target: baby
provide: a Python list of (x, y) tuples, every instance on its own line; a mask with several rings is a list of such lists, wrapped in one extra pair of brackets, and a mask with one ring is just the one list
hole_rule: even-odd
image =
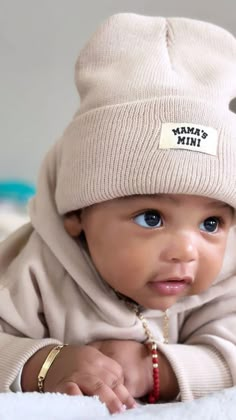
[(211, 24), (182, 18), (165, 18), (141, 16), (133, 14), (119, 14), (109, 18), (98, 30), (82, 51), (76, 66), (76, 83), (81, 99), (79, 110), (62, 136), (48, 154), (41, 168), (36, 195), (30, 204), (31, 223), (17, 231), (1, 244), (0, 253), (0, 391), (24, 391), (59, 392), (74, 395), (98, 395), (112, 413), (136, 406), (135, 399), (148, 396), (148, 402), (193, 399), (236, 384), (236, 273), (235, 254), (236, 162), (236, 116), (229, 108), (230, 101), (236, 96), (236, 40), (228, 32)]

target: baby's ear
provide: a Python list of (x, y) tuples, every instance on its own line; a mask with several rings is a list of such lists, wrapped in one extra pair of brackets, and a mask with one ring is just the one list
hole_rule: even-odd
[(78, 211), (79, 212), (74, 212), (66, 214), (64, 217), (64, 225), (65, 229), (70, 236), (73, 237), (77, 237), (81, 234), (82, 230), (81, 220), (80, 216), (80, 212)]

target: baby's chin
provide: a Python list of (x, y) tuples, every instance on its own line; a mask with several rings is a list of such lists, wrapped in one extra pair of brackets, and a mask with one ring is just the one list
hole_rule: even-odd
[(156, 310), (164, 312), (166, 311), (174, 305), (177, 301), (181, 299), (181, 297), (171, 296), (165, 296), (167, 297), (160, 296), (156, 296), (152, 295), (151, 297), (147, 298), (140, 298), (132, 297), (125, 295), (122, 293), (116, 290), (115, 292), (117, 296), (120, 300), (122, 300), (128, 304), (132, 308), (136, 308), (138, 307), (140, 311), (151, 310)]
[(174, 304), (176, 304), (181, 298), (172, 297), (168, 296), (169, 297), (159, 297), (151, 298), (146, 300), (142, 299), (138, 300), (140, 301), (135, 303), (144, 310), (156, 310), (164, 312), (171, 308)]

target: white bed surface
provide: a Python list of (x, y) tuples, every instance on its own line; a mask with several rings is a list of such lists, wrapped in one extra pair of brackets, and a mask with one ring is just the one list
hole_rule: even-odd
[(19, 393), (15, 394), (11, 393), (0, 394), (0, 420), (66, 420), (95, 419), (140, 419), (145, 420), (149, 419), (172, 420), (236, 420), (236, 388), (230, 388), (230, 389), (214, 394), (207, 397), (189, 402), (140, 406), (137, 409), (129, 410), (121, 414), (110, 415), (107, 410), (106, 406), (95, 397), (70, 396), (57, 394)]

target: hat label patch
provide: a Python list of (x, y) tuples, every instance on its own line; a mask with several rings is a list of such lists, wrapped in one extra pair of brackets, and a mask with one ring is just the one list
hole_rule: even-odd
[(215, 156), (217, 155), (218, 139), (218, 135), (217, 130), (211, 127), (196, 124), (188, 123), (183, 123), (179, 124), (173, 123), (163, 123), (162, 126), (160, 142), (160, 149), (181, 149), (204, 153), (209, 154)]

